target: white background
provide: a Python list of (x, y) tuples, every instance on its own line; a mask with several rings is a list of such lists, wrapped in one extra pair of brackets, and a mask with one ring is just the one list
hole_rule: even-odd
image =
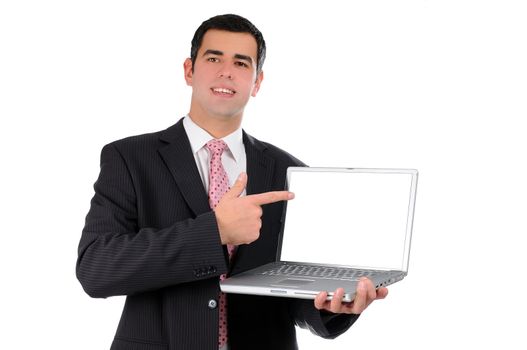
[(104, 144), (125, 136), (160, 130), (170, 126), (189, 110), (190, 89), (184, 84), (182, 65), (190, 50), (190, 40), (199, 23), (216, 14), (234, 12), (248, 17), (262, 30), (269, 46), (262, 89), (246, 110), (244, 127), (251, 134), (285, 149), (312, 166), (411, 167), (420, 171), (409, 278), (391, 287), (388, 299), (373, 304), (350, 331), (333, 341), (320, 340), (304, 330), (299, 330), (300, 349), (469, 348), (525, 348), (525, 251), (527, 180), (525, 127), (521, 118), (527, 117), (527, 5), (522, 1), (298, 1), (263, 2), (99, 1), (6, 1), (0, 4), (0, 128), (1, 176), (0, 307), (2, 349), (109, 349), (124, 298), (89, 299), (74, 276), (77, 246), (98, 171), (100, 149)]

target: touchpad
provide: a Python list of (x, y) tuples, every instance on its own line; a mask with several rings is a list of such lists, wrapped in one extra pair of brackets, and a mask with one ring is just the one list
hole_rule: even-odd
[(294, 279), (288, 278), (274, 283), (274, 285), (283, 286), (288, 286), (293, 287), (300, 286), (314, 282), (314, 280), (302, 279)]

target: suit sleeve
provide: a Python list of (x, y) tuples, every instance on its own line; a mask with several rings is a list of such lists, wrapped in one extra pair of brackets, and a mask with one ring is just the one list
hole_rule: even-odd
[(101, 168), (98, 180), (94, 186), (95, 191), (79, 244), (76, 269), (77, 277), (86, 292), (93, 297), (105, 297), (117, 295), (129, 295), (170, 286), (218, 276), (227, 272), (226, 258), (221, 242), (214, 213), (210, 211), (194, 218), (175, 223), (169, 227), (161, 228), (138, 228), (136, 195), (130, 174), (124, 161), (113, 144), (104, 147), (101, 156)]
[(328, 339), (333, 339), (347, 331), (359, 317), (361, 315), (336, 314), (316, 309), (312, 300), (296, 299), (292, 299), (289, 305), (294, 319), (297, 325), (302, 328), (310, 330), (313, 334)]

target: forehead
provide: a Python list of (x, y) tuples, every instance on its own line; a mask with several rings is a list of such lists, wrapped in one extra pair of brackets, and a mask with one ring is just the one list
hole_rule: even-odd
[(239, 54), (249, 56), (256, 62), (257, 52), (257, 44), (255, 39), (250, 33), (239, 33), (220, 30), (208, 30), (205, 34), (198, 52), (198, 56), (201, 56), (207, 50), (215, 50), (222, 51), (227, 56), (234, 56), (235, 54)]

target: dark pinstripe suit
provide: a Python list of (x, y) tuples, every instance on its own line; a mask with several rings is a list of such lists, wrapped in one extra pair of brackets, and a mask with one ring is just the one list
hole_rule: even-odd
[[(128, 295), (116, 334), (112, 349), (154, 350), (161, 349), (218, 349), (218, 309), (211, 300), (218, 300), (220, 274), (226, 273), (235, 274), (274, 260), (283, 202), (264, 206), (263, 223), (260, 238), (251, 244), (239, 246), (230, 270), (227, 264), (225, 248), (221, 245), (215, 217), (209, 206), (206, 192), (200, 178), (181, 119), (177, 124), (161, 132), (127, 138), (107, 145), (102, 150), (100, 175), (94, 187), (95, 191), (80, 242), (77, 266), (77, 276), (86, 292), (93, 297)], [(296, 349), (295, 324), (306, 327), (323, 337), (334, 337), (345, 331), (357, 317), (321, 315), (309, 301), (239, 295), (228, 295), (229, 315), (229, 341), (232, 349)], [(247, 156), (248, 194), (284, 189), (286, 167), (301, 164), (298, 160), (276, 147), (259, 141), (244, 133), (243, 138)]]

